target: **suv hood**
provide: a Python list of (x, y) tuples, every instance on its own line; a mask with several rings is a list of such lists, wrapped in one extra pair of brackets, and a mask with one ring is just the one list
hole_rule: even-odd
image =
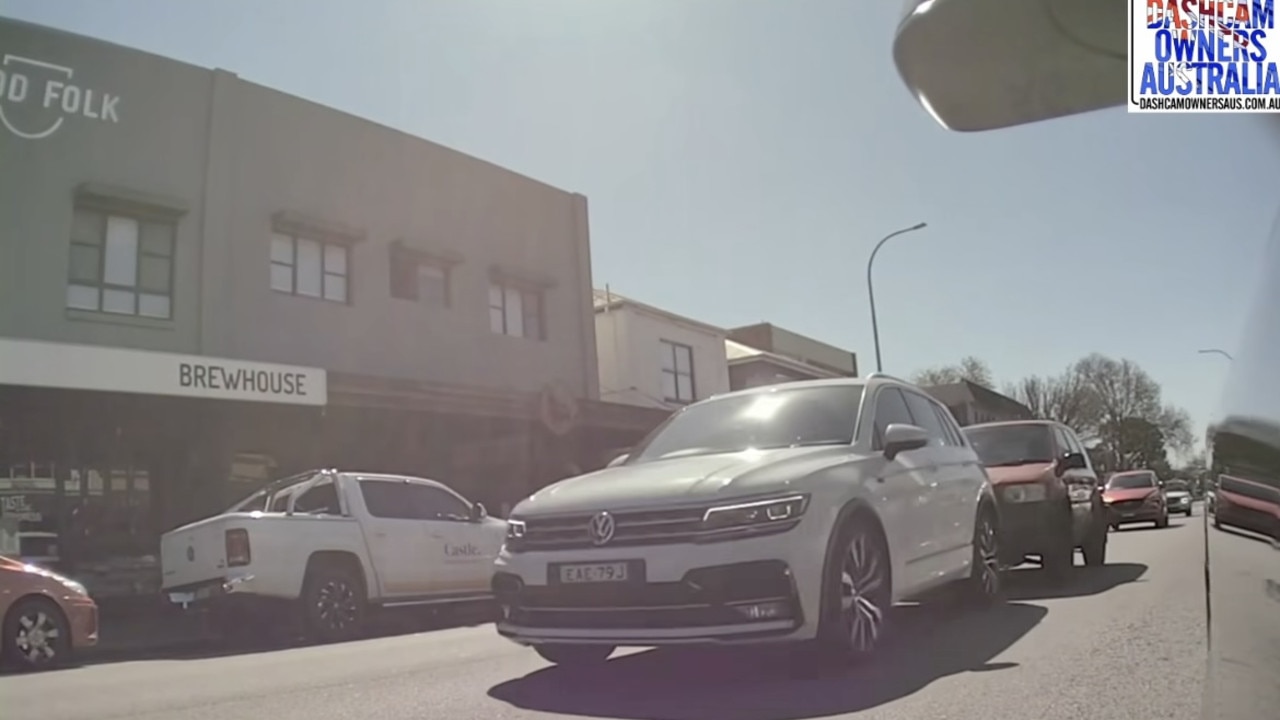
[(641, 508), (724, 500), (757, 495), (792, 492), (800, 489), (796, 482), (816, 471), (854, 458), (848, 445), (757, 450), (675, 458), (620, 465), (560, 481), (540, 490), (517, 505), (510, 514), (516, 517), (551, 514)]
[(992, 484), (996, 486), (1005, 484), (1031, 482), (1038, 481), (1051, 476), (1054, 468), (1054, 463), (1035, 462), (1014, 466), (987, 467), (986, 470)]
[(1171, 499), (1175, 498), (1190, 497), (1190, 492), (1181, 490), (1175, 490), (1173, 491), (1168, 491), (1165, 493), (1166, 497)]

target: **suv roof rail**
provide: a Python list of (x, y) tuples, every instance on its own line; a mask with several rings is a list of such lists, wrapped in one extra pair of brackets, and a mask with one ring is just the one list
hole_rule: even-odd
[(878, 371), (867, 375), (868, 379), (877, 379), (888, 380), (906, 384), (913, 384), (903, 379), (888, 373)]

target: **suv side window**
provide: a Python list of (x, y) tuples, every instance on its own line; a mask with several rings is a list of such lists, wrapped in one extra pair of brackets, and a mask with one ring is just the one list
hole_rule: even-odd
[(1060, 427), (1054, 425), (1053, 429), (1055, 440), (1057, 447), (1057, 454), (1059, 459), (1065, 454), (1073, 452), (1067, 433)]
[(1080, 441), (1074, 431), (1068, 428), (1064, 430), (1064, 434), (1069, 444), (1070, 452), (1081, 454), (1084, 457), (1087, 469), (1091, 472), (1094, 472), (1091, 459), (1089, 454)]
[(946, 431), (937, 414), (934, 410), (933, 403), (917, 393), (908, 391), (901, 391), (904, 397), (914, 424), (928, 431), (931, 439), (930, 444), (936, 446), (946, 445)]
[(947, 409), (939, 403), (933, 403), (935, 413), (939, 419), (947, 433), (947, 445), (957, 447), (966, 447), (966, 441), (963, 433)]
[(914, 424), (911, 414), (900, 390), (894, 387), (884, 387), (877, 394), (875, 403), (873, 421), (873, 449), (878, 450), (883, 449), (883, 439), (886, 428), (891, 424)]

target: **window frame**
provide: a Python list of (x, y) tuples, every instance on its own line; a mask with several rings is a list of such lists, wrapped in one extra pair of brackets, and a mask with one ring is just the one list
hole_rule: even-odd
[[(421, 304), (427, 307), (449, 309), (454, 306), (455, 285), (454, 280), (454, 268), (456, 263), (430, 255), (414, 249), (410, 249), (398, 243), (393, 243), (388, 255), (389, 265), (389, 293), (392, 298)], [(443, 298), (438, 301), (423, 294), (423, 277), (422, 270), (427, 268), (438, 271), (443, 289)]]
[[(322, 239), (305, 233), (272, 228), (268, 251), (269, 269), (268, 286), (274, 292), (300, 298), (342, 305), (352, 305), (351, 278), (352, 248), (349, 244)], [(298, 292), (299, 279), (298, 248), (301, 241), (313, 243), (319, 247), (319, 294), (315, 295)], [(326, 282), (330, 277), (341, 278), (343, 291), (341, 300), (328, 297)], [(329, 256), (328, 251), (331, 247), (341, 251), (343, 258), (341, 273), (329, 270)], [(278, 239), (289, 240), (290, 258), (288, 262), (277, 260), (275, 254), (275, 247)], [(276, 286), (274, 271), (277, 267), (288, 268), (290, 281), (288, 291)]]
[[(494, 334), (537, 341), (541, 342), (547, 340), (545, 302), (545, 290), (517, 283), (505, 282), (496, 278), (489, 281), (488, 295), (489, 329)], [(519, 299), (520, 333), (512, 332), (511, 324), (508, 319), (512, 294)], [(537, 321), (537, 334), (529, 333), (529, 320), (532, 316)], [(495, 310), (499, 313), (500, 324), (494, 314)], [(529, 312), (531, 303), (534, 307), (534, 313)], [(495, 290), (498, 298), (495, 305)]]
[[(164, 219), (145, 213), (100, 207), (93, 204), (75, 203), (73, 207), (72, 228), (69, 239), (64, 305), (68, 311), (92, 313), (105, 316), (171, 322), (174, 318), (178, 218)], [(134, 226), (133, 269), (134, 276), (132, 286), (109, 282), (106, 277), (109, 254), (108, 237), (112, 219), (131, 222)], [(143, 285), (144, 266), (147, 259), (164, 261), (166, 265), (165, 290), (155, 290)], [(73, 273), (77, 248), (92, 251), (96, 258), (96, 277), (92, 280), (81, 279)], [(106, 309), (105, 296), (108, 291), (131, 294), (132, 298), (132, 312), (122, 312)], [(92, 289), (96, 294), (96, 306), (92, 308), (71, 304), (69, 296), (73, 287)], [(148, 249), (144, 240), (147, 227), (164, 231), (167, 255)], [(167, 300), (167, 314), (142, 313), (142, 303), (145, 296)], [(92, 216), (96, 243), (85, 242), (78, 238), (80, 218), (85, 215)]]
[[(697, 387), (693, 346), (663, 338), (659, 338), (663, 360), (660, 369), (660, 382), (664, 401), (670, 403), (681, 405), (688, 405), (697, 401)], [(687, 377), (689, 390), (689, 398), (679, 398), (680, 388), (680, 381), (681, 377)], [(665, 378), (671, 375), (676, 392), (676, 397), (667, 396), (665, 386)], [(682, 351), (687, 356), (688, 364), (687, 372), (680, 370), (680, 360)], [(666, 363), (669, 357), (672, 366), (667, 368)]]

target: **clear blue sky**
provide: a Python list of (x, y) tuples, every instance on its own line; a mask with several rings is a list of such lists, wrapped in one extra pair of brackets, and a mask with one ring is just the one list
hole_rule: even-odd
[(1196, 354), (1202, 346), (1235, 350), (1254, 291), (1264, 242), (1280, 200), (1272, 192), (1280, 175), (1280, 130), (1250, 116), (1129, 116), (1121, 109), (994, 133), (955, 135), (935, 126), (904, 89), (889, 58), (900, 2), (820, 0), (270, 0), (5, 0), (4, 14), (231, 71), (243, 77), (408, 131), (590, 197), (595, 284), (725, 327), (765, 320), (856, 350), (865, 369), (874, 364), (863, 267), (873, 244), (887, 232), (924, 220), (930, 228), (887, 245), (876, 262), (876, 284), (886, 370), (903, 374), (971, 354), (987, 359), (1001, 383), (1031, 373), (1055, 372), (1093, 350), (1136, 360), (1164, 385), (1167, 399), (1189, 409), (1199, 429), (1215, 415), (1229, 365), (1224, 358)]

